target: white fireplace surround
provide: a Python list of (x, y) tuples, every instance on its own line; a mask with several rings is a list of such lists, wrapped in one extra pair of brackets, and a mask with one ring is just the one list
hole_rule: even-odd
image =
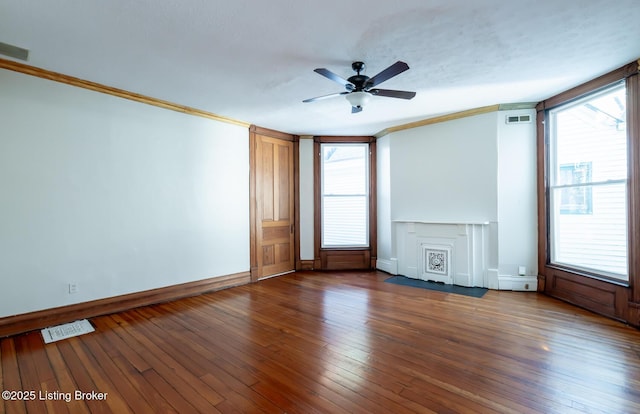
[(449, 284), (472, 287), (489, 287), (488, 272), (490, 258), (489, 253), (490, 236), (489, 231), (489, 222), (467, 222), (463, 223), (408, 221), (394, 221), (394, 233), (396, 245), (397, 263), (397, 273), (412, 278), (426, 280), (432, 280)]

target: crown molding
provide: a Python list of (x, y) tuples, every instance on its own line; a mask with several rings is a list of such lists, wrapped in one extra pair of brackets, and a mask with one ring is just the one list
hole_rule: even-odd
[(439, 123), (450, 121), (463, 118), (496, 111), (500, 110), (500, 105), (496, 104), (467, 110), (453, 113), (432, 118), (429, 118), (413, 122), (390, 127), (379, 132), (375, 136), (376, 138), (380, 138), (391, 133), (409, 129), (417, 128), (423, 126)]
[(0, 58), (0, 68), (13, 71), (32, 76), (53, 81), (102, 93), (137, 102), (191, 115), (210, 119), (226, 123), (237, 125), (248, 128), (251, 124), (246, 122), (237, 120), (194, 108), (120, 89), (74, 77), (6, 59)]

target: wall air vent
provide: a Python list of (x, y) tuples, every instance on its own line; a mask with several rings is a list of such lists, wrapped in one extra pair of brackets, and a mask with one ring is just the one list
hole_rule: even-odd
[(0, 55), (4, 55), (9, 57), (26, 61), (28, 60), (29, 50), (8, 44), (0, 42)]
[(529, 115), (507, 115), (506, 118), (506, 124), (531, 123), (531, 116)]

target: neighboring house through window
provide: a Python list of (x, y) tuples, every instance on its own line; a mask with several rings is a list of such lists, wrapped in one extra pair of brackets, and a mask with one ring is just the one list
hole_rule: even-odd
[(561, 192), (560, 207), (560, 214), (592, 214), (592, 188), (587, 185), (591, 182), (591, 162), (580, 162), (580, 163), (560, 165), (559, 175), (559, 184), (564, 187)]

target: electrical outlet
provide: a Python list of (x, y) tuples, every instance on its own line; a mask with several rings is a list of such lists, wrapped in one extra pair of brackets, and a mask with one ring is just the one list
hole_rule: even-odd
[(68, 290), (69, 294), (74, 294), (78, 292), (79, 290), (78, 284), (75, 282), (70, 282), (68, 285)]

